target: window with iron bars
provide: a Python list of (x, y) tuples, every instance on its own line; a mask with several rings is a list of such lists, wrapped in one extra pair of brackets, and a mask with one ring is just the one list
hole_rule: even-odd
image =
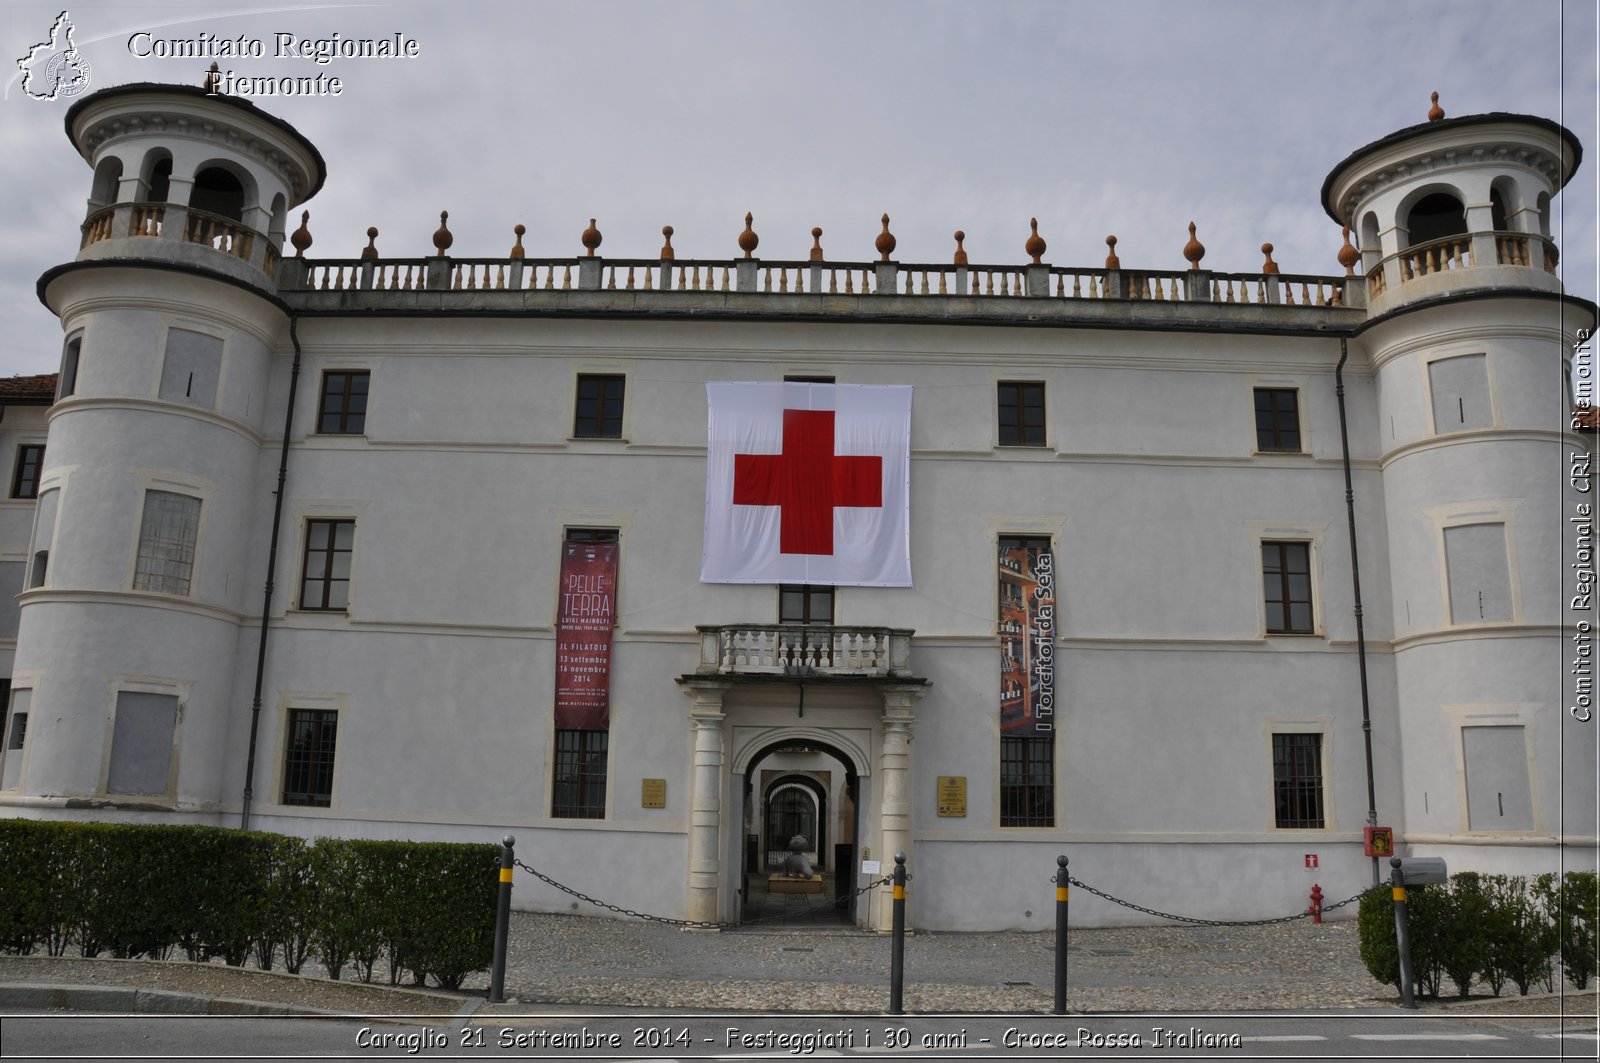
[(1054, 743), (1052, 737), (1003, 737), (1001, 743), (1000, 826), (1005, 827), (1054, 827)]
[(1323, 829), (1325, 825), (1323, 802), (1322, 761), (1322, 735), (1315, 733), (1273, 733), (1274, 807), (1275, 826), (1279, 828)]
[(327, 807), (331, 804), (338, 713), (332, 710), (290, 709), (289, 715), (282, 799), (284, 805)]
[(608, 747), (608, 731), (557, 730), (552, 810), (552, 816), (558, 818), (605, 818)]

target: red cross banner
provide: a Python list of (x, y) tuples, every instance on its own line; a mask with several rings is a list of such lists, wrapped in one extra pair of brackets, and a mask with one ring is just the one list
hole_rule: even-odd
[(706, 516), (701, 578), (703, 582), (893, 586), (911, 586), (909, 543), (909, 446), (911, 387), (905, 386), (708, 382), (708, 456)]

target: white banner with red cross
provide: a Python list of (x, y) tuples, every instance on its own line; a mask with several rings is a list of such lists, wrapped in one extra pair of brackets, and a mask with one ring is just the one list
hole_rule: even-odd
[(705, 582), (890, 586), (910, 586), (909, 521), (909, 437), (912, 388), (906, 386), (708, 382), (707, 497), (701, 580)]

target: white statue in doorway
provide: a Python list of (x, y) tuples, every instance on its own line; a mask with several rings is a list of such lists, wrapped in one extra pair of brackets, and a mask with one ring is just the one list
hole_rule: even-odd
[(804, 854), (809, 847), (807, 840), (803, 835), (797, 834), (789, 840), (790, 855), (784, 861), (782, 873), (787, 876), (798, 877), (808, 879), (814, 877), (814, 871)]

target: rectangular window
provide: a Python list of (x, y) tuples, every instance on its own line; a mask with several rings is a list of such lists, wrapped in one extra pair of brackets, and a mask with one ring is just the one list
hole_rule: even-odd
[(134, 691), (121, 691), (117, 694), (110, 760), (106, 788), (109, 794), (167, 794), (170, 788), (169, 779), (178, 706), (178, 696)]
[(621, 375), (580, 374), (578, 378), (574, 434), (575, 438), (596, 438), (621, 439), (622, 424), (625, 377)]
[(607, 731), (556, 730), (555, 734), (556, 746), (552, 816), (559, 818), (603, 818), (605, 814), (608, 738)]
[(45, 449), (44, 445), (35, 445), (25, 444), (19, 446), (10, 496), (15, 499), (33, 499), (37, 497), (40, 476)]
[(787, 374), (783, 377), (785, 382), (825, 384), (834, 384), (836, 381), (834, 376), (830, 375), (806, 374)]
[(159, 592), (183, 596), (190, 595), (195, 555), (201, 499), (166, 491), (146, 490), (133, 585), (133, 589)]
[(1446, 527), (1443, 534), (1450, 603), (1451, 624), (1463, 624), (1511, 620), (1513, 616), (1505, 525), (1499, 522)]
[(1041, 382), (999, 382), (998, 387), (998, 439), (1001, 446), (1046, 446), (1044, 405), (1045, 385)]
[(315, 519), (307, 522), (300, 606), (302, 610), (344, 611), (348, 604), (355, 521), (350, 519)]
[(572, 542), (619, 542), (619, 533), (618, 529), (598, 528), (567, 528), (564, 534), (565, 541)]
[(1054, 743), (1051, 737), (1001, 737), (1000, 826), (1005, 827), (1054, 827)]
[(787, 624), (814, 624), (831, 625), (833, 621), (834, 588), (830, 586), (782, 584), (779, 589), (780, 597), (780, 611), (779, 622)]
[(1305, 634), (1314, 633), (1309, 560), (1309, 542), (1262, 542), (1261, 547), (1267, 633), (1272, 634), (1284, 633)]
[(338, 713), (332, 710), (290, 709), (289, 713), (284, 760), (284, 773), (281, 803), (287, 805), (329, 807), (331, 803)]
[(12, 694), (9, 717), (6, 722), (3, 738), (3, 751), (0, 755), (0, 789), (12, 790), (18, 787), (31, 703), (31, 688), (16, 689)]
[(67, 341), (64, 349), (59, 378), (57, 401), (75, 394), (82, 340), (82, 334), (72, 337)]
[(1524, 726), (1470, 726), (1461, 728), (1468, 811), (1468, 829), (1475, 830), (1529, 831), (1534, 828)]
[(1255, 418), (1258, 451), (1299, 453), (1302, 449), (1300, 434), (1297, 390), (1289, 388), (1255, 388), (1254, 393)]
[(1323, 797), (1322, 766), (1322, 735), (1317, 733), (1274, 733), (1272, 737), (1274, 785), (1274, 821), (1277, 828), (1321, 829), (1325, 827)]
[(1492, 426), (1493, 418), (1489, 395), (1486, 355), (1477, 354), (1440, 359), (1427, 363), (1434, 421), (1434, 432), (1441, 433)]
[(330, 371), (324, 373), (318, 413), (318, 434), (364, 434), (369, 384), (369, 371)]

